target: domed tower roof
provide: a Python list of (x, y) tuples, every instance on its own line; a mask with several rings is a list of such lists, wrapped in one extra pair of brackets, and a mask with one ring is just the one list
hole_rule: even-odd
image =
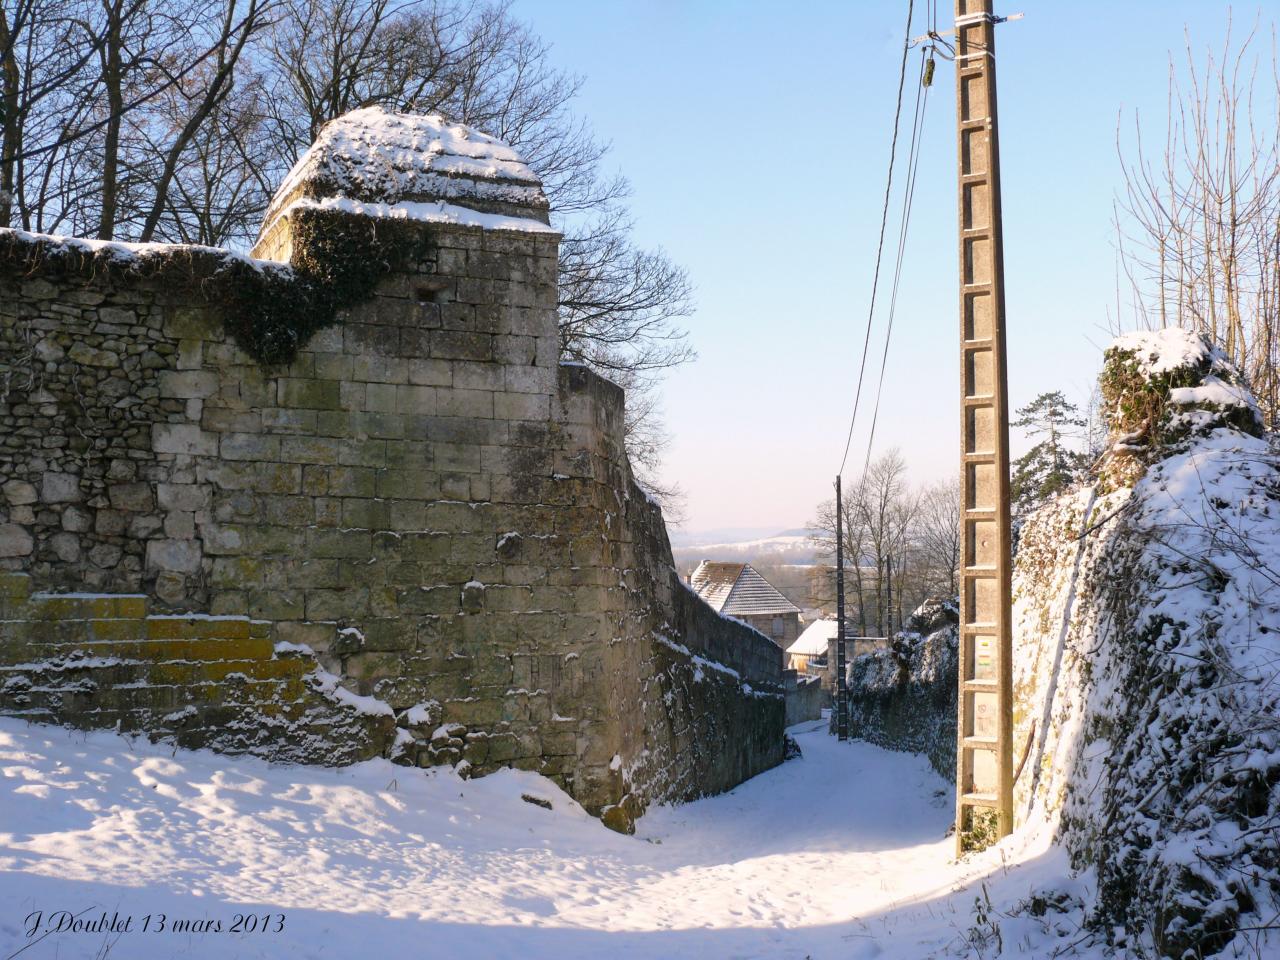
[[(472, 218), (470, 222), (490, 226), (526, 229), (549, 223), (549, 205), (539, 180), (511, 147), (499, 140), (463, 124), (449, 122), (440, 115), (395, 113), (377, 106), (355, 110), (325, 124), (312, 146), (302, 155), (284, 179), (268, 207), (254, 255), (272, 256), (288, 243), (275, 235), (287, 228), (281, 215), (301, 201), (364, 213), (448, 219), (412, 205), (436, 204), (442, 214), (452, 207), (494, 216), (488, 220)], [(401, 209), (388, 212), (385, 207), (398, 205)], [(523, 226), (517, 221), (537, 221)]]

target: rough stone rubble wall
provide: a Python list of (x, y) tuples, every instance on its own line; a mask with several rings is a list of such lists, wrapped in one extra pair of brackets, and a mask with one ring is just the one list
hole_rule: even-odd
[(1091, 869), (1096, 892), (1082, 912), (1096, 939), (1126, 955), (1181, 957), (1265, 955), (1280, 904), (1280, 733), (1277, 729), (1280, 593), (1273, 571), (1280, 567), (1280, 461), (1241, 376), (1206, 340), (1178, 329), (1124, 334), (1108, 350), (1100, 382), (1112, 440), (1090, 488), (1060, 497), (1035, 512), (1022, 531), (1015, 582), (1014, 744), (1027, 744), (1029, 758), (1015, 794), (1017, 820), (1052, 827), (1076, 869)]
[(107, 270), (90, 256), (54, 271), (40, 250), (0, 265), (0, 410), (1, 568), (28, 573), (36, 590), (147, 594), (156, 608), (267, 620), (278, 641), (306, 645), (355, 692), (387, 702), (413, 737), (406, 757), (422, 764), (465, 761), (475, 773), (510, 763), (557, 778), (590, 809), (618, 808), (626, 821), (648, 802), (722, 790), (782, 759), (781, 655), (767, 638), (715, 615), (676, 580), (660, 512), (635, 486), (622, 448), (622, 392), (583, 368), (559, 366), (556, 320), (556, 244), (554, 236), (424, 225), (426, 254), (410, 270), (384, 279), (373, 298), (312, 338), (287, 368), (264, 368), (231, 343), (218, 316), (192, 306), (198, 298), (139, 269)]

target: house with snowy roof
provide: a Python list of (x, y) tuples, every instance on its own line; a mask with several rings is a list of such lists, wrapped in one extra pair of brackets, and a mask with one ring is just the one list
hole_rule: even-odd
[[(785, 649), (787, 657), (786, 668), (803, 674), (823, 676), (825, 688), (834, 689), (836, 680), (838, 622), (835, 617), (824, 617), (810, 623), (794, 642)], [(846, 657), (850, 659), (888, 646), (888, 638), (855, 636), (856, 630), (854, 624), (846, 623)]]
[(786, 648), (787, 658), (787, 669), (795, 670), (802, 674), (821, 674), (825, 672), (829, 655), (829, 650), (837, 635), (837, 621), (833, 618), (821, 618), (810, 623), (794, 642)]
[(783, 595), (748, 563), (714, 562), (703, 559), (689, 577), (689, 586), (720, 614), (743, 621), (771, 638), (784, 649), (799, 636), (801, 610)]

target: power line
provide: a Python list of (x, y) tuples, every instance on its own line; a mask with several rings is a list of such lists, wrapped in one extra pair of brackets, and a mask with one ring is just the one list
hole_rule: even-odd
[(925, 82), (929, 53), (922, 49), (920, 81), (917, 91), (908, 161), (907, 181), (904, 193), (897, 252), (883, 352), (876, 392), (876, 396), (863, 471), (864, 477), (869, 467), (877, 423), (881, 396), (897, 303), (906, 243), (913, 205), (914, 193), (922, 141), (924, 115), (927, 107), (929, 87)]
[(857, 417), (870, 339), (890, 203), (905, 82), (914, 0), (908, 0), (908, 6), (899, 81), (898, 85), (886, 187), (866, 327), (853, 410), (840, 466), (837, 472), (842, 476), (850, 449)]

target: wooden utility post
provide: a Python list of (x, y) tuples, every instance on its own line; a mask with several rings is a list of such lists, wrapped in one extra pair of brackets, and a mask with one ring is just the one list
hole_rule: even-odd
[(959, 711), (957, 765), (957, 851), (964, 852), (968, 835), (981, 846), (983, 837), (1008, 835), (1012, 829), (1011, 554), (1006, 349), (994, 31), (992, 0), (956, 0), (956, 45), (959, 170), (961, 361), (961, 546)]

